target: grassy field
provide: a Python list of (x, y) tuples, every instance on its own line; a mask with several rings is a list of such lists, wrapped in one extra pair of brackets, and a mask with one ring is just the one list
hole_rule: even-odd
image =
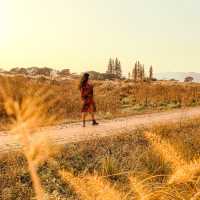
[[(41, 200), (48, 199), (63, 200), (67, 199), (76, 200), (108, 200), (112, 199), (127, 200), (136, 199), (140, 200), (167, 199), (181, 199), (194, 200), (200, 198), (200, 186), (199, 182), (200, 164), (199, 151), (200, 119), (193, 119), (174, 124), (158, 125), (150, 129), (146, 128), (141, 128), (133, 132), (125, 132), (120, 135), (71, 144), (60, 147), (56, 146), (43, 135), (35, 140), (31, 140), (31, 135), (41, 126), (61, 122), (65, 119), (69, 121), (78, 119), (80, 112), (80, 97), (77, 89), (78, 81), (72, 80), (58, 82), (41, 79), (35, 80), (21, 77), (6, 79), (0, 79), (1, 124), (2, 128), (9, 129), (12, 133), (17, 135), (22, 146), (21, 152), (14, 152), (0, 155), (0, 199), (15, 200), (25, 200), (34, 199)], [(164, 82), (134, 83), (125, 81), (101, 82), (94, 82), (97, 99), (98, 115), (105, 118), (109, 112), (110, 118), (118, 116), (125, 116), (134, 113), (136, 107), (141, 112), (170, 109), (180, 107), (199, 105), (199, 84), (191, 84)]]
[[(158, 125), (150, 129), (144, 128), (139, 129), (133, 132), (127, 133), (113, 137), (109, 137), (73, 144), (65, 145), (61, 147), (51, 147), (51, 153), (46, 160), (42, 160), (37, 167), (37, 172), (41, 181), (41, 187), (46, 196), (46, 199), (81, 199), (86, 200), (91, 199), (109, 200), (114, 198), (122, 200), (137, 199), (143, 199), (147, 200), (154, 199), (200, 199), (200, 187), (199, 179), (200, 167), (200, 160), (199, 156), (200, 150), (200, 143), (199, 139), (200, 133), (200, 119), (194, 119), (171, 125)], [(22, 200), (35, 199), (35, 193), (33, 189), (33, 183), (29, 171), (28, 163), (25, 156), (19, 152), (1, 155), (0, 160), (0, 167), (1, 171), (0, 178), (0, 199), (15, 199)], [(44, 157), (44, 152), (39, 153)], [(37, 156), (37, 152), (31, 156)]]
[[(148, 112), (155, 112), (189, 106), (195, 106), (200, 104), (200, 84), (196, 83), (180, 83), (163, 81), (135, 83), (127, 80), (125, 81), (93, 81), (95, 88), (95, 96), (97, 107), (97, 117), (102, 118), (111, 119), (115, 117), (133, 115)], [(16, 76), (12, 77), (0, 77), (1, 91), (5, 91), (6, 91), (7, 95), (17, 102), (23, 103), (23, 99), (32, 96), (43, 96), (45, 102), (51, 102), (51, 106), (48, 106), (48, 112), (49, 116), (55, 115), (54, 123), (68, 123), (80, 120), (80, 112), (81, 108), (80, 93), (78, 89), (79, 80), (70, 80), (58, 81), (45, 79), (43, 78), (33, 79), (21, 76)], [(2, 129), (8, 121), (8, 117), (4, 107), (4, 100), (1, 92), (0, 96), (0, 128)]]

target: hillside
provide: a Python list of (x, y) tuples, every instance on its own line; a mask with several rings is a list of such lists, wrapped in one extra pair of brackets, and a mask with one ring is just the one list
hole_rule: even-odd
[(200, 73), (194, 72), (165, 72), (161, 73), (156, 73), (155, 76), (158, 80), (164, 80), (162, 79), (166, 80), (175, 79), (180, 81), (184, 81), (184, 78), (188, 76), (192, 76), (194, 78), (194, 82), (200, 82)]

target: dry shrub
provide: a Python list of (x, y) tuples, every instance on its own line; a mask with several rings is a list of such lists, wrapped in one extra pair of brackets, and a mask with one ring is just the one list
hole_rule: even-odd
[(101, 164), (101, 174), (105, 176), (112, 175), (116, 173), (117, 173), (117, 167), (118, 169), (116, 162), (116, 160), (111, 156), (106, 156), (102, 159)]

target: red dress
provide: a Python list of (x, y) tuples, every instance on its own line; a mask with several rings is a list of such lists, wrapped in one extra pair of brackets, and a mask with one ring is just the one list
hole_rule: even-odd
[(93, 97), (93, 86), (91, 84), (87, 83), (81, 88), (81, 96), (83, 104), (82, 107), (81, 112), (96, 112), (96, 107)]

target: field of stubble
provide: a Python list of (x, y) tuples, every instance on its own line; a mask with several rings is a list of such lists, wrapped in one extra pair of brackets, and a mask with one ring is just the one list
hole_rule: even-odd
[[(21, 77), (13, 79), (1, 79), (1, 111), (2, 127), (8, 129), (14, 134), (18, 135), (23, 147), (22, 152), (11, 152), (0, 155), (0, 199), (5, 200), (24, 200), (35, 199), (39, 200), (48, 199), (65, 200), (63, 199), (104, 200), (117, 199), (121, 200), (138, 199), (144, 200), (163, 199), (189, 199), (194, 200), (200, 198), (200, 187), (199, 178), (200, 166), (199, 149), (200, 119), (181, 121), (175, 124), (158, 125), (150, 129), (141, 128), (133, 132), (125, 132), (121, 135), (65, 145), (60, 147), (54, 145), (44, 136), (35, 141), (30, 140), (31, 135), (39, 127), (48, 124), (56, 123), (65, 119), (76, 119), (79, 115), (80, 102), (76, 81), (55, 82), (55, 81), (25, 79)], [(199, 104), (199, 84), (181, 84), (149, 83), (139, 84), (123, 82), (94, 82), (96, 90), (97, 104), (99, 111), (98, 115), (104, 117), (109, 114), (113, 117), (125, 114), (131, 114), (130, 110), (144, 111), (148, 109), (157, 110), (168, 109), (185, 106), (194, 106)]]

